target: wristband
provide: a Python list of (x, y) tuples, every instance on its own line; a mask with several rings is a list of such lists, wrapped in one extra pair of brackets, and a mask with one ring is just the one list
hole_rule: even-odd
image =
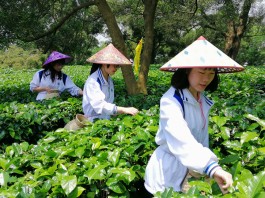
[(216, 170), (221, 169), (222, 169), (217, 162), (213, 161), (215, 162), (210, 163), (206, 168), (204, 172), (206, 174), (207, 174), (211, 179)]

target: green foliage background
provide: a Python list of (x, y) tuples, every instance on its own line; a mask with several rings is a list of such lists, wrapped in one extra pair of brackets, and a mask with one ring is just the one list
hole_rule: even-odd
[(25, 69), (38, 68), (44, 61), (47, 56), (38, 50), (31, 46), (27, 46), (28, 49), (26, 50), (25, 51), (26, 47), (25, 45), (24, 48), (16, 46), (17, 45), (10, 45), (8, 49), (4, 50), (0, 50), (0, 68), (8, 68), (21, 69)]
[[(156, 147), (154, 139), (158, 126), (159, 108), (159, 101), (163, 93), (169, 88), (170, 80), (172, 73), (158, 71), (159, 65), (152, 65), (149, 73), (148, 90), (149, 95), (127, 96), (121, 71), (117, 72), (113, 78), (115, 86), (115, 102), (122, 106), (135, 106), (141, 110), (137, 116), (120, 115), (111, 119), (99, 121), (75, 132), (68, 131), (62, 128), (78, 113), (82, 113), (82, 98), (75, 98), (66, 93), (58, 100), (49, 100), (41, 102), (35, 102), (36, 94), (29, 92), (29, 84), (33, 75), (38, 69), (17, 70), (12, 68), (1, 69), (0, 74), (0, 141), (1, 145), (0, 158), (0, 193), (2, 197), (145, 197), (143, 189), (143, 179), (146, 164), (151, 154)], [(265, 99), (265, 67), (249, 67), (245, 71), (240, 73), (220, 75), (221, 83), (218, 91), (207, 95), (214, 100), (215, 104), (211, 112), (209, 128), (210, 136), (210, 146), (219, 158), (221, 166), (233, 174), (234, 183), (230, 193), (224, 197), (263, 197), (265, 188), (265, 141), (264, 137), (265, 125)], [(173, 192), (171, 188), (156, 194), (156, 197), (223, 197), (223, 196), (213, 180), (206, 182), (204, 176), (198, 180), (188, 182), (193, 187), (185, 194)], [(89, 74), (90, 66), (76, 66), (64, 66), (64, 72), (68, 74), (78, 86), (82, 87)]]

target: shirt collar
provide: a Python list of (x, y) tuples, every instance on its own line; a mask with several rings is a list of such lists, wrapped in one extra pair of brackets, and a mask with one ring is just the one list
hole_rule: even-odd
[[(187, 88), (185, 89), (183, 89), (183, 95), (182, 93), (183, 100), (194, 104), (198, 104), (198, 102), (193, 96)], [(205, 100), (206, 103), (210, 106), (214, 105), (213, 104), (213, 102), (202, 93), (201, 92), (199, 97), (201, 101)]]
[(98, 68), (98, 76), (100, 81), (102, 85), (108, 85), (108, 81), (106, 81), (104, 77), (100, 68)]

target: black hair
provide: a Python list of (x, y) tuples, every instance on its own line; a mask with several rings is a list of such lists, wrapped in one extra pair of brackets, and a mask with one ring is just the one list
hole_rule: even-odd
[[(178, 89), (182, 89), (190, 87), (189, 86), (188, 76), (192, 68), (181, 68), (174, 72), (174, 73), (171, 79), (171, 84), (174, 88)], [(212, 92), (216, 90), (217, 90), (220, 80), (219, 81), (219, 76), (216, 68), (215, 70), (215, 74), (214, 78), (211, 82), (206, 88), (205, 91), (209, 91)]]
[[(102, 67), (102, 64), (93, 63), (90, 71), (90, 75), (94, 73), (96, 70), (97, 72), (97, 69)], [(111, 65), (107, 64), (107, 68), (109, 68), (109, 66)]]
[(44, 71), (50, 70), (50, 75), (52, 82), (54, 82), (57, 74), (58, 78), (58, 79), (62, 79), (62, 73), (60, 70), (59, 72), (54, 69), (53, 66), (57, 64), (57, 63), (61, 63), (62, 65), (65, 64), (65, 60), (63, 59), (59, 59), (61, 60), (57, 60), (52, 62), (47, 65), (46, 66), (44, 69)]
[(93, 63), (90, 71), (90, 75), (94, 73), (98, 68), (101, 68), (102, 64)]

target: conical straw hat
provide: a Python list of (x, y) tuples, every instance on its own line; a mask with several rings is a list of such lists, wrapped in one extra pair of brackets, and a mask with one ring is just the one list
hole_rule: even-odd
[(99, 51), (95, 54), (86, 60), (88, 61), (88, 62), (100, 64), (106, 64), (123, 65), (131, 65), (132, 63), (117, 49), (110, 43), (108, 46)]
[(50, 64), (51, 63), (58, 60), (64, 60), (66, 64), (67, 63), (70, 62), (72, 58), (69, 56), (56, 51), (53, 51), (49, 56), (42, 66), (43, 68)]
[(187, 47), (166, 63), (159, 69), (165, 71), (175, 71), (179, 68), (217, 68), (218, 73), (227, 73), (238, 72), (244, 70), (244, 68), (224, 53), (209, 42), (202, 36), (195, 41)]

